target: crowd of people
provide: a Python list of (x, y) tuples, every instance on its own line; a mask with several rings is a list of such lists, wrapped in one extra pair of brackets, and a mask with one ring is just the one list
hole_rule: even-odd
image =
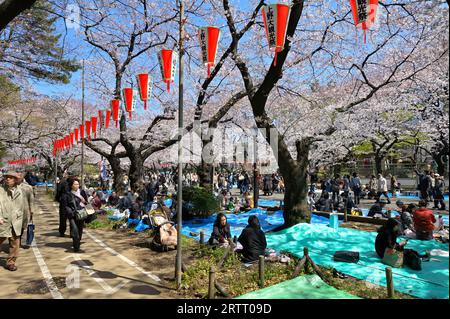
[[(390, 176), (390, 189), (386, 178), (382, 174), (372, 175), (368, 183), (364, 185), (357, 173), (318, 180), (316, 176), (311, 176), (307, 201), (311, 211), (338, 212), (352, 213), (360, 210), (361, 199), (366, 198), (376, 200), (369, 210), (367, 217), (388, 218), (388, 224), (380, 229), (375, 249), (382, 259), (386, 248), (400, 248), (405, 245), (396, 243), (397, 236), (404, 236), (421, 240), (432, 240), (434, 232), (442, 230), (444, 224), (440, 215), (437, 219), (432, 210), (428, 208), (429, 203), (434, 203), (434, 209), (445, 209), (444, 194), (445, 186), (443, 177), (428, 171), (421, 173), (417, 171), (419, 179), (420, 201), (418, 205), (412, 203), (406, 204), (400, 200), (396, 201), (396, 217), (392, 218), (392, 211), (385, 208), (402, 188), (395, 176)], [(125, 193), (120, 195), (114, 191), (107, 192), (104, 187), (81, 189), (81, 181), (76, 177), (66, 173), (58, 184), (55, 198), (59, 203), (59, 235), (65, 238), (68, 223), (75, 253), (79, 251), (84, 228), (89, 218), (81, 220), (77, 218), (80, 211), (89, 210), (93, 220), (97, 214), (104, 214), (106, 209), (115, 209), (121, 212), (127, 212), (126, 217), (130, 220), (142, 220), (148, 212), (160, 207), (169, 220), (175, 220), (177, 203), (176, 195), (170, 194), (169, 189), (177, 184), (178, 177), (176, 170), (169, 173), (160, 173), (152, 172), (146, 176), (143, 188), (137, 194), (130, 191), (128, 177), (123, 178)], [(20, 247), (28, 248), (20, 243), (24, 230), (33, 217), (34, 207), (34, 190), (37, 180), (35, 173), (19, 173), (10, 171), (4, 174), (0, 190), (0, 243), (8, 239), (10, 247), (6, 268), (13, 271), (17, 269), (16, 262)], [(237, 213), (250, 210), (256, 206), (252, 194), (253, 180), (247, 172), (243, 171), (236, 172), (218, 173), (213, 176), (213, 187), (222, 211)], [(264, 254), (267, 244), (257, 216), (250, 216), (247, 226), (237, 240), (241, 246), (242, 260), (246, 262), (256, 261), (259, 256)], [(217, 214), (209, 244), (214, 245), (234, 245), (226, 215), (222, 212)], [(256, 182), (266, 196), (284, 192), (284, 179), (277, 173), (259, 176)], [(199, 185), (198, 174), (188, 173), (184, 177), (184, 185), (191, 186)], [(166, 198), (171, 198), (172, 205), (168, 207), (165, 203)], [(239, 191), (239, 195), (232, 191), (236, 186)], [(319, 187), (321, 191), (317, 197)]]

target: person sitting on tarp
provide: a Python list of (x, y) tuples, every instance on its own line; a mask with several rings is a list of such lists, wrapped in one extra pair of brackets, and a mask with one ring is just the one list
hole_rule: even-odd
[(433, 232), (435, 228), (434, 224), (436, 221), (433, 211), (427, 208), (427, 200), (419, 200), (419, 209), (416, 209), (413, 215), (414, 226), (416, 233), (416, 238), (420, 240), (429, 240), (433, 239)]
[(112, 192), (112, 194), (108, 197), (107, 204), (108, 206), (112, 207), (116, 207), (119, 203), (119, 197), (116, 192)]
[(402, 200), (397, 200), (396, 202), (397, 208), (396, 210), (399, 214), (399, 220), (401, 224), (401, 233), (404, 234), (409, 231), (414, 231), (414, 226), (411, 212), (409, 206), (404, 204)]
[[(386, 225), (381, 227), (378, 231), (378, 234), (375, 241), (375, 249), (378, 256), (383, 259), (384, 264), (388, 261), (385, 257), (386, 250), (390, 250), (391, 254), (399, 253), (404, 255), (403, 260), (403, 264), (408, 266), (414, 270), (421, 270), (421, 261), (429, 261), (430, 257), (429, 251), (424, 254), (420, 255), (417, 251), (410, 249), (404, 249), (408, 241), (407, 240), (397, 243), (397, 239), (400, 234), (399, 222), (393, 218), (389, 218)], [(395, 265), (400, 267), (403, 265)]]
[(245, 192), (244, 195), (243, 208), (246, 210), (254, 208), (254, 203), (253, 196), (249, 193), (251, 192)]
[(134, 201), (129, 209), (130, 211), (129, 219), (140, 220), (143, 214), (144, 200), (140, 197), (138, 197), (135, 202)]
[(347, 214), (351, 214), (353, 208), (357, 208), (350, 193), (344, 193), (340, 196), (342, 197), (342, 201), (341, 201), (336, 209), (338, 213), (345, 213), (346, 210), (347, 212)]
[(384, 211), (383, 213), (383, 208), (385, 207), (387, 203), (384, 199), (381, 199), (371, 207), (369, 211), (367, 216), (370, 217), (382, 217), (387, 218), (388, 216)]
[(375, 241), (375, 249), (379, 257), (383, 259), (386, 248), (396, 249), (399, 250), (403, 250), (403, 248), (406, 244), (406, 241), (404, 241), (399, 244), (397, 243), (397, 239), (399, 235), (399, 223), (395, 219), (389, 218), (386, 225), (378, 229), (378, 234)]
[(214, 223), (213, 231), (209, 240), (209, 244), (212, 245), (225, 245), (230, 242), (232, 238), (231, 233), (230, 226), (227, 222), (227, 217), (222, 213), (218, 213), (216, 219)]
[(133, 203), (133, 196), (131, 192), (127, 192), (127, 195), (119, 199), (118, 209), (121, 211), (123, 211), (127, 209), (130, 209)]
[(241, 252), (242, 254), (241, 260), (245, 263), (250, 263), (258, 260), (260, 255), (264, 256), (267, 245), (266, 238), (264, 233), (261, 229), (259, 220), (258, 220), (257, 216), (253, 215), (248, 218), (248, 224), (239, 237), (238, 240), (242, 245), (243, 249), (236, 252)]
[(332, 212), (333, 208), (333, 204), (331, 199), (328, 197), (330, 197), (328, 192), (326, 191), (322, 191), (321, 197), (319, 199), (316, 205), (316, 206), (319, 211), (328, 212)]

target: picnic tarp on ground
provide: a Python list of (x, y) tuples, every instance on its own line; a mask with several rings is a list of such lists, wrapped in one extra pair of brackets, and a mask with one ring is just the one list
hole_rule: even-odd
[[(322, 266), (332, 267), (348, 275), (382, 286), (386, 286), (385, 270), (386, 266), (376, 254), (374, 245), (377, 232), (367, 232), (343, 228), (333, 229), (324, 225), (316, 224), (299, 224), (292, 227), (276, 233), (267, 234), (268, 247), (280, 251), (289, 251), (299, 258), (303, 256), (303, 247), (308, 247), (310, 255), (314, 262)], [(393, 268), (394, 287), (398, 291), (421, 298), (432, 298), (449, 299), (449, 259), (448, 254), (449, 246), (435, 241), (428, 241), (410, 240), (406, 247), (422, 253), (426, 251), (432, 251), (431, 262), (422, 262), (422, 271), (415, 271), (408, 268)], [(332, 257), (335, 252), (344, 250), (360, 252), (360, 260), (358, 264), (339, 262), (334, 262)], [(434, 256), (435, 252), (441, 256)]]
[[(266, 232), (274, 229), (284, 223), (283, 215), (283, 211), (268, 212), (259, 208), (255, 208), (247, 212), (236, 214), (231, 213), (226, 215), (228, 222), (230, 225), (232, 236), (239, 236), (248, 223), (248, 218), (252, 215), (256, 215), (260, 222), (262, 229)], [(206, 218), (196, 218), (191, 220), (183, 221), (182, 228), (182, 234), (199, 240), (199, 234), (202, 230), (205, 235), (205, 240), (208, 240), (212, 232), (214, 222), (216, 218), (216, 213)], [(328, 225), (329, 221), (328, 218), (315, 215), (312, 215), (311, 222), (317, 224), (324, 224)], [(196, 234), (194, 236), (190, 233)]]
[(327, 284), (316, 275), (306, 275), (304, 276), (300, 276), (290, 280), (285, 281), (281, 283), (248, 293), (244, 295), (240, 296), (234, 299), (360, 299), (360, 298), (346, 292), (337, 289)]

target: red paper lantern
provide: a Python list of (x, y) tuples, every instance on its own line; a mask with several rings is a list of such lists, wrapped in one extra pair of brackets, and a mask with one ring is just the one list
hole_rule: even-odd
[(103, 128), (103, 110), (99, 110), (98, 113), (99, 128)]
[(266, 34), (268, 41), (270, 50), (275, 52), (274, 62), (274, 66), (276, 66), (277, 58), (278, 53), (284, 50), (286, 36), (287, 32), (287, 28), (289, 23), (290, 13), (291, 8), (290, 5), (279, 3), (275, 4), (263, 6), (262, 11), (263, 18)]
[(147, 73), (137, 74), (137, 80), (140, 97), (141, 99), (144, 103), (144, 110), (147, 110), (147, 102), (151, 95), (153, 82), (151, 76)]
[(79, 139), (79, 130), (80, 129), (76, 128), (74, 129), (75, 139), (78, 145)]
[(123, 89), (123, 93), (125, 104), (126, 110), (129, 114), (130, 118), (130, 121), (132, 118), (132, 111), (134, 110), (135, 104), (136, 102), (134, 97), (136, 92), (131, 88), (125, 88)]
[(110, 110), (106, 110), (105, 121), (105, 129), (108, 129), (109, 125), (110, 118), (111, 116), (111, 112)]
[(84, 142), (85, 134), (85, 129), (83, 124), (82, 123), (79, 127), (80, 137), (81, 141)]
[(116, 99), (111, 101), (112, 113), (113, 119), (116, 123), (116, 128), (118, 128), (118, 124), (120, 113), (120, 100)]
[(158, 55), (159, 64), (160, 64), (161, 71), (163, 82), (167, 83), (167, 89), (169, 93), (170, 91), (170, 83), (173, 83), (175, 78), (178, 56), (177, 52), (167, 49), (162, 49)]
[(86, 135), (88, 136), (88, 140), (91, 141), (91, 123), (90, 121), (86, 121), (85, 123), (86, 131)]
[(98, 121), (97, 117), (92, 117), (91, 120), (91, 129), (94, 135), (94, 138), (96, 138), (97, 128), (97, 119)]
[(207, 26), (209, 27), (204, 27), (200, 28), (199, 33), (200, 44), (202, 52), (202, 59), (203, 63), (207, 66), (207, 70), (208, 78), (210, 77), (210, 69), (215, 65), (215, 61), (218, 47), (218, 43), (220, 38), (220, 29), (212, 26)]
[(70, 134), (70, 142), (72, 148), (74, 144), (74, 134), (72, 131)]
[(375, 23), (378, 4), (378, 0), (350, 0), (354, 22), (356, 27), (362, 29), (364, 33), (364, 43), (366, 43), (366, 30), (368, 29)]

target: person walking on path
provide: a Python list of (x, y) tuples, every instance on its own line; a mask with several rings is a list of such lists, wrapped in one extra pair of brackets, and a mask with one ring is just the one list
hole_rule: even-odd
[(360, 204), (360, 197), (362, 188), (361, 181), (357, 173), (355, 172), (354, 171), (350, 184), (352, 192), (353, 190), (355, 200), (355, 204), (358, 205)]
[(20, 243), (22, 247), (21, 239), (22, 241), (22, 236), (24, 232), (27, 228), (28, 224), (33, 218), (33, 214), (35, 210), (34, 201), (35, 198), (34, 195), (33, 187), (26, 182), (22, 173), (18, 173), (19, 178), (18, 179), (18, 187), (22, 190), (24, 203), (23, 221), (22, 230), (20, 238)]
[(334, 205), (336, 206), (339, 204), (340, 186), (341, 180), (339, 175), (336, 175), (334, 179), (332, 181), (332, 200)]
[(387, 181), (386, 180), (382, 175), (380, 172), (378, 175), (378, 184), (377, 201), (381, 200), (380, 199), (381, 195), (384, 195), (387, 199), (389, 205), (391, 202), (388, 193)]
[(23, 194), (18, 184), (19, 174), (13, 171), (9, 171), (4, 174), (4, 183), (0, 187), (0, 246), (7, 238), (9, 242), (9, 253), (5, 268), (10, 271), (16, 271), (17, 269), (16, 262), (18, 257), (20, 245), (20, 235), (22, 231), (24, 204)]
[(426, 200), (427, 202), (431, 201), (429, 199), (429, 194), (432, 186), (432, 182), (431, 177), (429, 171), (425, 171), (424, 173), (420, 173), (416, 168), (415, 171), (418, 177), (419, 177), (418, 188), (420, 192), (420, 199)]
[(74, 177), (68, 178), (68, 185), (70, 190), (63, 194), (61, 197), (60, 205), (66, 217), (69, 219), (70, 223), (71, 234), (73, 241), (73, 247), (75, 252), (79, 251), (81, 242), (84, 225), (84, 220), (80, 221), (76, 220), (76, 214), (77, 210), (83, 209), (88, 203), (87, 197), (84, 197), (80, 190), (80, 184), (78, 179)]
[(446, 208), (445, 202), (444, 199), (444, 192), (445, 186), (444, 177), (439, 175), (440, 174), (435, 174), (434, 177), (435, 177), (434, 196), (434, 209), (445, 210)]
[(395, 198), (397, 190), (399, 190), (399, 185), (397, 179), (394, 175), (391, 175), (390, 182), (391, 191), (392, 195), (392, 198)]

